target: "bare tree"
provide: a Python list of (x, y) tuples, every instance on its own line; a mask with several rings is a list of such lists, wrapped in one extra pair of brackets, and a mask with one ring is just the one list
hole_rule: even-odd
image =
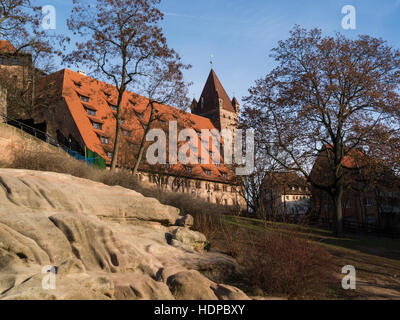
[(113, 83), (118, 90), (117, 105), (116, 126), (113, 157), (111, 165), (112, 170), (116, 168), (120, 144), (121, 120), (121, 107), (126, 90), (135, 83), (136, 79), (141, 73), (141, 66), (145, 63), (150, 63), (157, 57), (169, 57), (172, 50), (167, 47), (166, 40), (158, 24), (163, 19), (163, 15), (157, 8), (158, 0), (97, 0), (94, 6), (89, 4), (85, 1), (74, 0), (74, 7), (68, 23), (69, 29), (84, 39), (77, 43), (77, 50), (67, 55), (66, 60), (72, 63), (85, 65), (103, 78)]
[[(247, 106), (245, 112), (247, 123), (261, 133), (260, 137), (266, 153), (273, 158), (284, 168), (302, 173), (314, 187), (322, 189), (329, 193), (335, 206), (335, 233), (340, 234), (343, 230), (342, 199), (346, 184), (343, 169), (343, 161), (347, 155), (357, 148), (364, 149), (364, 152), (372, 154), (379, 152), (383, 159), (391, 158), (380, 145), (388, 143), (392, 139), (399, 139), (399, 126), (400, 98), (398, 93), (400, 76), (400, 51), (389, 47), (384, 40), (362, 35), (354, 41), (339, 34), (332, 37), (323, 37), (321, 30), (316, 29), (308, 31), (297, 26), (291, 32), (290, 38), (285, 41), (280, 41), (278, 47), (272, 50), (272, 56), (278, 64), (265, 78), (259, 80), (249, 91), (250, 95), (246, 99)], [(325, 152), (329, 165), (323, 177), (310, 174), (315, 160), (320, 152)], [(270, 152), (278, 148), (279, 152)]]
[[(190, 65), (185, 65), (181, 62), (181, 58), (175, 52), (171, 51), (169, 56), (165, 57), (159, 57), (153, 60), (150, 64), (146, 64), (141, 71), (142, 76), (138, 90), (144, 94), (148, 100), (146, 108), (141, 112), (149, 116), (142, 117), (140, 122), (144, 131), (136, 158), (136, 162), (132, 171), (134, 176), (135, 175), (141, 163), (145, 149), (147, 135), (152, 128), (155, 121), (163, 121), (164, 117), (163, 112), (156, 107), (164, 104), (173, 105), (182, 111), (187, 108), (189, 104), (189, 99), (187, 98), (188, 88), (188, 84), (184, 81), (182, 71), (190, 68)], [(180, 122), (186, 122), (185, 117), (181, 117)]]

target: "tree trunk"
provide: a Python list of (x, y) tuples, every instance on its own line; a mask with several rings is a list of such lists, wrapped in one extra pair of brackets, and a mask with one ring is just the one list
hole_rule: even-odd
[(343, 213), (342, 206), (343, 190), (343, 186), (341, 185), (337, 187), (333, 197), (334, 202), (335, 216), (334, 231), (336, 235), (342, 235), (343, 233)]
[(136, 161), (135, 165), (132, 171), (132, 175), (135, 176), (138, 170), (143, 156), (146, 138), (146, 137), (150, 130), (151, 124), (153, 120), (154, 112), (154, 107), (152, 102), (150, 102), (151, 108), (151, 113), (149, 119), (149, 121), (145, 129), (144, 134), (142, 138), (141, 143)]
[[(120, 92), (119, 93), (117, 107), (116, 123), (115, 140), (114, 144), (113, 155), (111, 165), (111, 171), (115, 170), (117, 164), (119, 151), (120, 143), (121, 120), (121, 113), (122, 101), (123, 95), (125, 91), (125, 88), (121, 88)], [(125, 79), (122, 80), (125, 81)]]

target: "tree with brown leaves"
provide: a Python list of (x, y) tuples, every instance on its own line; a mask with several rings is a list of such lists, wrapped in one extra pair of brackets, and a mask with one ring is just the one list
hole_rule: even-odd
[[(343, 173), (343, 160), (355, 150), (360, 150), (368, 155), (379, 155), (383, 161), (391, 159), (393, 155), (386, 153), (392, 148), (382, 147), (393, 141), (399, 141), (399, 126), (400, 104), (399, 88), (400, 80), (400, 51), (392, 48), (384, 40), (366, 36), (359, 36), (356, 40), (349, 39), (340, 34), (333, 36), (323, 36), (321, 30), (316, 29), (308, 31), (296, 25), (287, 41), (280, 41), (278, 46), (272, 50), (272, 56), (278, 65), (264, 78), (259, 80), (249, 91), (250, 95), (246, 98), (245, 125), (256, 128), (257, 142), (267, 154), (279, 163), (282, 168), (302, 173), (314, 187), (324, 190), (332, 197), (335, 209), (335, 232), (339, 234), (343, 232), (342, 199), (346, 184)], [(325, 152), (329, 162), (328, 172), (331, 179), (321, 181), (310, 174), (316, 158), (320, 152)]]

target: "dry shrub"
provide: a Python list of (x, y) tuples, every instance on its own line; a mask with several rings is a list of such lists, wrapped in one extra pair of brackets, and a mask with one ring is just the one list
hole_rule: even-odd
[(238, 256), (238, 260), (243, 269), (244, 274), (248, 282), (256, 288), (262, 289), (266, 293), (270, 295), (276, 295), (299, 299), (302, 298), (316, 298), (325, 297), (330, 287), (335, 282), (334, 273), (334, 264), (331, 255), (326, 251), (316, 244), (292, 234), (276, 232), (270, 233), (260, 233), (249, 235), (249, 240), (247, 244), (242, 247)]
[(9, 168), (22, 169), (53, 172), (65, 174), (69, 174), (76, 177), (87, 179), (113, 186), (117, 185), (134, 190), (139, 189), (139, 184), (128, 171), (124, 170), (112, 171), (100, 170), (88, 165), (84, 162), (72, 158), (66, 154), (46, 152), (38, 152), (18, 149), (20, 150), (13, 152), (14, 156), (12, 160), (11, 164), (3, 165)]
[(222, 223), (221, 219), (223, 215), (231, 213), (230, 209), (220, 205), (210, 203), (204, 200), (192, 196), (188, 194), (176, 193), (164, 190), (159, 190), (159, 193), (153, 196), (157, 198), (161, 203), (179, 208), (182, 215), (191, 214), (194, 218), (194, 224), (193, 229), (202, 233), (206, 236), (209, 241), (212, 241), (221, 234), (221, 227)]

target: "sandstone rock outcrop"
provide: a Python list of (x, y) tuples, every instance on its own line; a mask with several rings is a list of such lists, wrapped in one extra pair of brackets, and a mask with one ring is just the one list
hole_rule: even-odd
[[(133, 191), (119, 187), (111, 187), (98, 183), (62, 174), (22, 170), (0, 169), (0, 299), (222, 299), (247, 299), (246, 295), (238, 289), (218, 283), (221, 275), (227, 275), (237, 271), (235, 261), (221, 254), (203, 251), (207, 241), (204, 235), (190, 230), (193, 220), (190, 216), (182, 217), (176, 208), (162, 205), (155, 199), (147, 198)], [(50, 274), (46, 273), (46, 267), (53, 267), (55, 271), (55, 287), (47, 288), (43, 284)]]

